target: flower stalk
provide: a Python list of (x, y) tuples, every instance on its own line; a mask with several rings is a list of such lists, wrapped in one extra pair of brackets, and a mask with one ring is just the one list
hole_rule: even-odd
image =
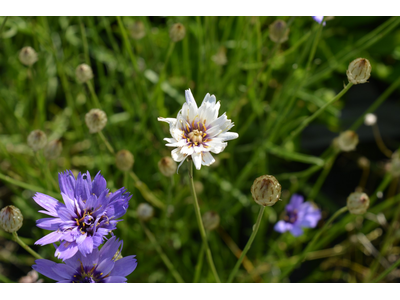
[(19, 238), (17, 232), (13, 232), (12, 235), (15, 242), (16, 242), (28, 252), (34, 257), (37, 259), (44, 259), (39, 254), (32, 249)]

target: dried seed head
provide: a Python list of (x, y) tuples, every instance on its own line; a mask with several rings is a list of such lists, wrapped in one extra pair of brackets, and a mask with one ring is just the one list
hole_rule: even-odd
[(290, 30), (287, 26), (286, 22), (282, 20), (276, 20), (276, 21), (272, 23), (269, 27), (269, 36), (272, 41), (276, 43), (281, 43), (285, 42), (288, 38), (288, 35)]
[(338, 138), (337, 143), (338, 146), (341, 151), (348, 152), (354, 150), (355, 150), (356, 147), (359, 141), (358, 136), (354, 131), (348, 130), (346, 131), (341, 133)]
[(126, 150), (120, 150), (116, 155), (116, 165), (119, 170), (124, 171), (129, 171), (132, 167), (134, 163), (134, 157), (132, 153), (130, 151)]
[(21, 211), (16, 207), (11, 205), (3, 208), (0, 212), (0, 226), (7, 232), (12, 233), (18, 231), (21, 227), (23, 223), (23, 217)]
[(364, 124), (367, 126), (372, 126), (376, 124), (377, 120), (377, 118), (375, 114), (369, 113), (367, 115), (366, 113), (364, 120)]
[(219, 226), (220, 221), (220, 217), (216, 212), (212, 211), (207, 211), (209, 212), (204, 213), (202, 217), (203, 224), (205, 229), (209, 231), (211, 231), (215, 229)]
[(89, 129), (90, 133), (96, 133), (102, 130), (105, 126), (107, 122), (107, 116), (105, 112), (99, 109), (92, 109), (86, 114), (85, 119), (86, 124)]
[(20, 278), (18, 282), (21, 283), (30, 283), (43, 282), (43, 280), (39, 280), (39, 276), (37, 272), (35, 270), (31, 270), (31, 271), (27, 273), (27, 275)]
[(45, 147), (47, 142), (47, 137), (45, 133), (43, 131), (39, 130), (33, 130), (29, 135), (27, 139), (28, 146), (32, 148), (33, 151), (37, 151)]
[(274, 176), (270, 175), (264, 175), (257, 178), (254, 182), (251, 188), (251, 193), (254, 200), (257, 204), (265, 206), (271, 206), (275, 204), (279, 200), (281, 193), (281, 186), (278, 181)]
[(19, 59), (22, 64), (29, 66), (33, 65), (38, 59), (38, 56), (35, 50), (29, 46), (27, 47), (22, 48), (19, 54)]
[(169, 177), (171, 176), (176, 172), (177, 166), (176, 162), (170, 157), (166, 156), (168, 157), (164, 157), (158, 162), (158, 166), (161, 173), (165, 176)]
[(44, 149), (44, 156), (48, 159), (54, 159), (59, 157), (62, 151), (62, 142), (59, 140), (54, 140), (50, 142), (49, 142)]
[(142, 38), (146, 35), (144, 23), (140, 21), (135, 21), (130, 27), (130, 33), (132, 37), (133, 38), (138, 40)]
[(186, 31), (185, 27), (180, 23), (177, 23), (171, 26), (169, 33), (170, 37), (173, 42), (177, 42), (181, 40), (185, 37)]
[(363, 156), (359, 158), (357, 162), (359, 167), (363, 169), (365, 169), (369, 168), (370, 164), (370, 161), (365, 157)]
[(149, 220), (153, 217), (154, 213), (154, 210), (152, 206), (146, 203), (140, 203), (137, 209), (137, 214), (140, 220), (144, 221), (148, 221)]
[(397, 151), (395, 151), (392, 155), (391, 160), (389, 164), (389, 172), (395, 177), (396, 177), (400, 176), (400, 153)]
[(93, 74), (92, 69), (89, 65), (85, 64), (82, 64), (77, 67), (75, 72), (76, 76), (78, 82), (83, 83), (87, 82), (88, 81), (93, 78)]
[(364, 214), (367, 210), (369, 206), (370, 201), (368, 195), (364, 193), (356, 192), (352, 193), (351, 193), (347, 199), (347, 207), (350, 213), (353, 214)]
[(370, 76), (371, 70), (371, 65), (369, 61), (367, 59), (363, 58), (357, 58), (350, 63), (348, 69), (346, 73), (349, 81), (350, 82), (354, 84), (359, 84), (367, 82)]

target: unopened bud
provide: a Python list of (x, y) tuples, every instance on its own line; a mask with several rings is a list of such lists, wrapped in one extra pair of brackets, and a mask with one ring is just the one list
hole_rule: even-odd
[(350, 82), (354, 84), (359, 84), (367, 82), (370, 76), (371, 70), (371, 65), (369, 61), (367, 59), (363, 58), (357, 58), (350, 63), (348, 69), (346, 73), (349, 81)]
[(29, 135), (27, 139), (28, 146), (32, 148), (33, 151), (37, 151), (45, 147), (47, 142), (47, 137), (45, 133), (43, 131), (39, 130), (33, 130)]
[(177, 23), (171, 26), (169, 33), (170, 37), (173, 42), (177, 42), (181, 40), (185, 37), (186, 31), (185, 27), (180, 23)]
[(207, 211), (209, 212), (204, 213), (202, 217), (203, 224), (205, 229), (209, 231), (211, 231), (215, 229), (219, 226), (220, 221), (220, 217), (216, 212), (212, 211)]
[(12, 233), (18, 231), (21, 227), (23, 223), (23, 217), (21, 211), (16, 207), (11, 205), (3, 208), (0, 212), (0, 226), (7, 232)]
[(218, 65), (225, 65), (227, 63), (227, 59), (226, 52), (227, 51), (225, 47), (220, 47), (217, 53), (213, 56), (212, 55), (212, 60)]
[(370, 161), (365, 157), (363, 156), (359, 158), (357, 162), (359, 167), (363, 169), (365, 169), (369, 168), (370, 164)]
[(347, 199), (347, 207), (350, 213), (353, 214), (364, 214), (367, 210), (369, 206), (370, 201), (368, 195), (364, 193), (358, 192), (353, 192), (355, 193), (351, 193)]
[(19, 59), (22, 64), (29, 66), (33, 65), (38, 59), (38, 56), (36, 52), (33, 48), (28, 46), (29, 47), (26, 47), (22, 48), (19, 54)]
[(169, 177), (171, 176), (176, 172), (177, 166), (176, 162), (170, 157), (166, 156), (168, 157), (164, 157), (158, 162), (158, 166), (161, 173), (165, 176)]
[(287, 26), (286, 22), (282, 20), (275, 20), (269, 27), (269, 36), (272, 41), (276, 43), (281, 43), (285, 42), (288, 38), (288, 35), (290, 30)]
[(82, 64), (77, 67), (75, 72), (78, 82), (83, 83), (87, 82), (88, 81), (93, 78), (93, 74), (92, 69), (89, 65), (85, 64)]
[(338, 146), (340, 150), (346, 152), (351, 151), (355, 149), (359, 141), (358, 136), (354, 131), (348, 130), (346, 131), (341, 133), (338, 138), (337, 143)]
[(49, 142), (44, 149), (44, 153), (43, 151), (44, 156), (48, 159), (54, 159), (59, 157), (62, 151), (62, 142), (59, 140), (56, 140)]
[(130, 27), (130, 33), (132, 37), (133, 38), (138, 40), (142, 38), (146, 35), (144, 23), (140, 21), (135, 21)]
[(149, 220), (153, 217), (154, 213), (154, 210), (152, 206), (146, 203), (140, 203), (137, 209), (137, 214), (140, 220), (144, 221), (148, 221)]
[(281, 193), (281, 186), (278, 181), (274, 176), (270, 175), (264, 175), (257, 178), (254, 182), (251, 188), (251, 193), (254, 200), (257, 204), (265, 206), (271, 206), (275, 204), (279, 200)]
[(398, 151), (397, 151), (392, 154), (391, 160), (389, 164), (389, 171), (392, 175), (392, 176), (396, 177), (400, 176), (400, 155)]
[(377, 118), (375, 114), (369, 113), (367, 115), (366, 113), (364, 120), (364, 124), (367, 126), (372, 126), (376, 124), (377, 120)]
[(105, 112), (99, 109), (92, 109), (86, 114), (85, 119), (86, 124), (89, 129), (90, 133), (96, 133), (102, 130), (105, 126), (107, 122), (107, 117)]
[(126, 150), (120, 150), (116, 155), (116, 165), (119, 170), (124, 171), (129, 171), (132, 167), (134, 163), (134, 157), (132, 153), (130, 151)]

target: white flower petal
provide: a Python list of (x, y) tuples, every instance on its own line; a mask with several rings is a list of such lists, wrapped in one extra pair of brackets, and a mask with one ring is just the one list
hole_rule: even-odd
[(181, 151), (183, 154), (189, 156), (187, 155), (192, 155), (194, 152), (194, 148), (192, 147), (185, 146), (181, 148)]
[(215, 162), (215, 160), (211, 154), (209, 153), (211, 152), (203, 152), (202, 155), (202, 165), (209, 166), (213, 163)]
[(161, 121), (169, 123), (170, 125), (175, 123), (177, 120), (176, 118), (168, 118), (158, 117), (158, 121)]
[(202, 155), (201, 153), (195, 153), (193, 154), (192, 155), (192, 159), (195, 166), (197, 170), (200, 170), (201, 169)]
[(181, 148), (177, 148), (171, 151), (171, 157), (175, 160), (173, 161), (180, 162), (185, 159), (186, 156), (182, 153), (180, 152)]
[(217, 154), (223, 151), (227, 145), (227, 143), (222, 141), (221, 139), (215, 138), (210, 141), (206, 143), (209, 147), (210, 148), (206, 148), (210, 151)]
[(182, 139), (183, 137), (184, 132), (181, 129), (174, 127), (170, 129), (171, 136), (176, 140), (178, 141)]
[(197, 110), (197, 105), (190, 89), (186, 90), (185, 89), (185, 94), (186, 102), (187, 104), (195, 106)]
[(232, 132), (226, 132), (219, 134), (217, 137), (225, 141), (231, 140), (235, 139), (239, 137), (238, 133)]
[(165, 138), (163, 139), (169, 143), (175, 143), (178, 141), (176, 139), (172, 138)]

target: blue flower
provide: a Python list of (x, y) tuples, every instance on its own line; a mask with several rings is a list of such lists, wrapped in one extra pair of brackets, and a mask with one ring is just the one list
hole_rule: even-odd
[(35, 242), (35, 244), (44, 245), (61, 241), (60, 246), (56, 249), (55, 256), (63, 260), (68, 259), (75, 255), (79, 250), (83, 256), (90, 254), (95, 249), (102, 244), (104, 237), (114, 230), (118, 222), (123, 220), (116, 220), (125, 214), (131, 194), (127, 193), (125, 188), (122, 188), (113, 193), (109, 193), (109, 191), (106, 187), (106, 181), (99, 171), (92, 182), (89, 172), (82, 175), (79, 173), (76, 180), (71, 171), (67, 171), (64, 173), (59, 173), (59, 183), (62, 197), (65, 204), (47, 195), (37, 192), (33, 198), (35, 202), (46, 210), (38, 211), (53, 217), (37, 220), (36, 225), (40, 228), (54, 231)]
[[(45, 276), (62, 283), (124, 283), (127, 281), (126, 276), (132, 273), (135, 269), (137, 265), (137, 261), (134, 254), (117, 260), (113, 259), (118, 256), (122, 249), (123, 242), (118, 240), (115, 236), (108, 240), (100, 250), (95, 249), (89, 254), (84, 256), (79, 251), (71, 258), (65, 260), (64, 263), (56, 263), (52, 261), (44, 259), (40, 259), (36, 260), (32, 268)], [(120, 245), (122, 247), (117, 254)]]
[(276, 223), (274, 227), (274, 230), (281, 233), (289, 231), (296, 237), (303, 234), (302, 228), (312, 228), (316, 227), (317, 223), (321, 218), (321, 211), (317, 208), (313, 206), (310, 202), (305, 202), (301, 195), (294, 194), (291, 198), (289, 203), (286, 207), (286, 215), (284, 219)]
[[(321, 24), (321, 23), (323, 20), (324, 16), (312, 16), (313, 19), (320, 24)], [(323, 22), (323, 26), (327, 25), (326, 24), (326, 22)]]

